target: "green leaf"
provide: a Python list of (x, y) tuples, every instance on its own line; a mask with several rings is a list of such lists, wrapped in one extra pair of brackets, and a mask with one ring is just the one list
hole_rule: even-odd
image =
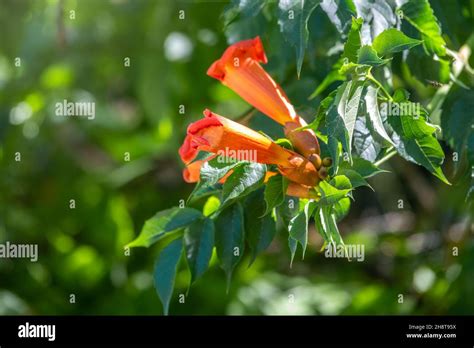
[(268, 214), (276, 207), (283, 203), (285, 198), (286, 192), (288, 185), (288, 180), (280, 175), (276, 175), (271, 177), (266, 184), (264, 194), (264, 198), (266, 205), (266, 209), (264, 215)]
[(336, 219), (336, 215), (331, 212), (332, 207), (321, 207), (316, 210), (315, 217), (315, 221), (317, 229), (325, 241), (325, 242), (329, 244), (340, 245), (344, 245), (343, 241), (337, 226)]
[(219, 186), (218, 181), (224, 176), (232, 169), (236, 166), (241, 164), (241, 162), (228, 162), (225, 158), (221, 156), (217, 156), (211, 160), (204, 163), (201, 168), (200, 173), (200, 180), (189, 197), (188, 198), (188, 202), (195, 200), (216, 192)]
[(424, 46), (428, 53), (437, 55), (441, 57), (446, 54), (445, 42), (441, 34), (441, 30), (437, 20), (429, 3), (428, 0), (409, 0), (400, 8), (403, 14), (403, 18), (419, 31), (422, 37)]
[(325, 216), (327, 223), (327, 225), (329, 229), (330, 237), (335, 244), (338, 245), (344, 245), (344, 243), (339, 231), (336, 221), (336, 219), (335, 214), (331, 213), (331, 208), (329, 207), (323, 207), (321, 210)]
[[(290, 237), (300, 243), (303, 249), (302, 254), (303, 259), (307, 245), (308, 239), (308, 225), (309, 219), (312, 214), (315, 207), (316, 206), (314, 202), (310, 201), (305, 204), (303, 209), (294, 217), (290, 221), (288, 228)], [(292, 250), (292, 260), (294, 255)]]
[(347, 176), (343, 175), (337, 175), (333, 177), (329, 182), (332, 186), (339, 190), (345, 190), (349, 189), (349, 190), (353, 188), (352, 184), (350, 180)]
[(227, 279), (227, 288), (229, 288), (233, 270), (240, 260), (244, 251), (244, 247), (245, 235), (244, 230), (243, 211), (242, 207), (239, 203), (235, 203), (222, 211), (216, 219), (215, 222), (215, 242), (217, 255), (221, 266), (226, 273)]
[(350, 81), (342, 85), (341, 85), (335, 97), (333, 105), (329, 110), (326, 116), (326, 124), (328, 135), (330, 152), (334, 162), (334, 170), (336, 170), (338, 165), (337, 145), (337, 141), (341, 142), (343, 148), (348, 154), (351, 160), (351, 146), (355, 122), (363, 89), (363, 84), (359, 81)]
[(363, 22), (362, 18), (352, 18), (351, 28), (349, 32), (348, 37), (344, 46), (342, 57), (347, 59), (350, 62), (356, 63), (358, 60), (358, 52), (361, 46), (361, 41), (360, 32)]
[(244, 213), (245, 217), (245, 228), (247, 241), (251, 252), (251, 260), (250, 258), (249, 267), (253, 262), (258, 254), (267, 249), (274, 238), (276, 233), (276, 224), (274, 218), (270, 215), (263, 216), (265, 209), (265, 205), (262, 198), (263, 194), (260, 190), (251, 194), (246, 200), (244, 205), (245, 209)]
[(223, 200), (222, 207), (223, 207), (230, 202), (235, 199), (244, 196), (260, 187), (263, 183), (266, 171), (266, 165), (258, 163), (244, 163), (233, 168), (233, 172), (227, 179), (223, 186)]
[(379, 66), (380, 65), (386, 64), (389, 60), (390, 59), (383, 59), (378, 56), (376, 51), (370, 46), (368, 45), (364, 45), (359, 49), (358, 54), (358, 58), (357, 63), (361, 65)]
[(229, 162), (225, 158), (221, 156), (217, 156), (211, 160), (204, 163), (201, 168), (200, 173), (200, 186), (204, 185), (208, 186), (216, 184), (228, 171), (241, 164), (241, 162)]
[(182, 249), (182, 237), (174, 240), (162, 249), (156, 261), (154, 268), (154, 284), (158, 295), (163, 306), (164, 315), (168, 314), (170, 300), (172, 295), (177, 269), (181, 255)]
[(317, 189), (321, 196), (320, 200), (318, 201), (318, 205), (323, 206), (333, 205), (341, 199), (347, 196), (347, 195), (351, 190), (351, 188), (338, 189), (326, 181), (321, 181), (316, 189)]
[(256, 16), (261, 10), (265, 4), (265, 1), (232, 0), (230, 4), (225, 8), (223, 14), (223, 18), (224, 26), (226, 27), (237, 19), (241, 14), (244, 18)]
[(301, 69), (308, 40), (309, 32), (307, 26), (309, 18), (314, 10), (320, 2), (320, 0), (279, 0), (279, 17), (278, 22), (280, 26), (280, 29), (285, 39), (296, 49), (297, 67), (297, 75), (300, 76)]
[(382, 148), (378, 141), (374, 137), (373, 130), (369, 129), (367, 117), (357, 117), (355, 124), (354, 134), (353, 139), (353, 149), (356, 155), (359, 157), (372, 162), (376, 160)]
[(297, 250), (298, 243), (299, 242), (290, 235), (288, 237), (288, 244), (290, 251), (291, 258), (290, 259), (290, 269), (292, 266), (293, 261)]
[(375, 37), (388, 28), (395, 27), (397, 22), (394, 5), (395, 1), (379, 0), (358, 0), (354, 1), (356, 8), (357, 16), (363, 19), (363, 24), (361, 30), (362, 43), (369, 44), (373, 41)]
[(351, 169), (341, 169), (339, 172), (341, 175), (346, 176), (349, 180), (351, 184), (351, 187), (354, 188), (364, 186), (368, 186), (366, 187), (372, 188), (368, 183), (363, 176), (356, 171)]
[(347, 162), (343, 162), (341, 165), (341, 169), (344, 171), (348, 169), (351, 169), (355, 171), (360, 174), (363, 178), (369, 178), (377, 174), (386, 172), (388, 172), (379, 168), (369, 161), (366, 160), (361, 158), (354, 158), (353, 160), (352, 167), (351, 164)]
[(208, 218), (196, 221), (185, 230), (184, 235), (184, 241), (187, 260), (191, 274), (191, 284), (193, 283), (207, 270), (209, 262), (211, 258), (214, 245), (214, 224), (212, 220)]
[(402, 32), (396, 29), (392, 28), (384, 31), (375, 38), (372, 44), (372, 46), (378, 54), (380, 56), (384, 56), (390, 54), (396, 53), (416, 46), (422, 43), (422, 41), (411, 38), (407, 36)]
[(429, 134), (434, 132), (430, 127), (421, 126), (419, 122), (426, 122), (421, 118), (416, 119), (412, 117), (400, 117), (392, 116), (387, 119), (395, 132), (394, 143), (399, 154), (407, 160), (423, 166), (434, 175), (447, 184), (450, 184), (444, 175), (440, 167), (444, 160), (444, 154), (442, 149), (435, 136)]
[(352, 0), (324, 0), (320, 5), (323, 10), (327, 15), (330, 20), (341, 34), (346, 32), (349, 27), (351, 23), (351, 19), (355, 14), (355, 7)]
[(126, 246), (127, 248), (136, 247), (148, 247), (163, 238), (166, 234), (171, 233), (186, 227), (204, 216), (198, 210), (191, 208), (182, 208), (174, 207), (169, 209), (159, 212), (145, 222), (140, 234), (137, 238)]
[(348, 213), (350, 209), (351, 203), (350, 199), (346, 197), (340, 200), (335, 204), (334, 203), (333, 212), (334, 214), (337, 222), (341, 221)]
[(368, 86), (366, 92), (365, 99), (367, 111), (368, 120), (375, 131), (375, 132), (392, 145), (394, 145), (390, 137), (387, 133), (384, 127), (382, 118), (380, 114), (377, 100), (378, 90), (372, 86)]

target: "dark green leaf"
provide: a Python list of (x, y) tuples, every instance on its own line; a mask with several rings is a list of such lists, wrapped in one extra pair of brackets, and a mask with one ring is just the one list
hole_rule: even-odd
[(362, 177), (367, 178), (371, 177), (377, 174), (386, 172), (388, 172), (379, 168), (369, 161), (366, 160), (361, 158), (354, 158), (352, 165), (352, 166), (347, 162), (343, 162), (343, 164), (341, 164), (341, 168), (344, 169), (352, 169), (361, 175)]
[(276, 175), (271, 177), (266, 184), (264, 193), (264, 197), (266, 204), (266, 209), (264, 215), (266, 215), (272, 211), (276, 207), (283, 203), (285, 198), (286, 192), (288, 185), (288, 180), (280, 175)]
[(400, 8), (403, 14), (403, 18), (419, 31), (422, 37), (425, 49), (431, 54), (435, 54), (439, 56), (444, 56), (446, 53), (445, 42), (441, 34), (441, 30), (437, 20), (429, 3), (428, 0), (409, 0)]
[(368, 45), (364, 45), (359, 49), (358, 54), (358, 58), (357, 63), (361, 65), (379, 66), (380, 65), (386, 64), (389, 60), (390, 59), (383, 59), (378, 56), (376, 51), (370, 46)]
[(392, 54), (398, 52), (411, 48), (420, 44), (421, 41), (411, 38), (407, 36), (402, 32), (396, 29), (391, 28), (384, 31), (375, 38), (372, 45), (378, 55), (382, 57), (388, 54)]
[(204, 216), (198, 210), (190, 208), (181, 208), (175, 207), (157, 213), (153, 217), (146, 221), (139, 236), (125, 247), (148, 247), (162, 238), (168, 233), (170, 233), (186, 227)]
[(156, 261), (154, 268), (154, 284), (158, 295), (163, 306), (163, 311), (166, 316), (168, 313), (169, 305), (173, 290), (178, 264), (181, 256), (182, 248), (182, 237), (174, 240), (162, 249)]
[(393, 139), (399, 154), (407, 160), (423, 166), (445, 183), (449, 184), (440, 167), (444, 160), (444, 154), (442, 149), (435, 136), (425, 132), (427, 128), (417, 125), (423, 119), (419, 118), (417, 119), (406, 117), (399, 117), (393, 116), (388, 118), (390, 124), (393, 128), (395, 132)]
[(320, 2), (320, 0), (281, 0), (279, 3), (279, 17), (278, 22), (284, 37), (296, 49), (297, 65), (297, 74), (300, 75), (300, 73), (308, 40), (309, 33), (307, 26), (309, 18), (314, 10)]
[(260, 190), (250, 194), (245, 203), (245, 212), (244, 210), (245, 218), (245, 226), (246, 236), (251, 253), (250, 265), (252, 264), (258, 254), (268, 248), (276, 233), (276, 224), (274, 218), (270, 215), (263, 216), (265, 209), (265, 205), (263, 201), (263, 195)]
[(216, 219), (215, 222), (215, 242), (217, 255), (221, 266), (226, 273), (227, 279), (227, 286), (229, 288), (233, 270), (240, 260), (244, 251), (244, 243), (245, 237), (244, 230), (243, 211), (242, 207), (239, 203), (235, 203), (222, 211)]
[(263, 183), (266, 171), (266, 165), (258, 163), (244, 163), (233, 168), (233, 172), (227, 179), (223, 186), (223, 201), (222, 206), (224, 206), (236, 198), (244, 196), (260, 187)]
[[(290, 237), (292, 238), (301, 244), (303, 250), (302, 253), (303, 259), (306, 250), (308, 239), (308, 225), (309, 219), (312, 214), (315, 207), (316, 206), (314, 202), (310, 201), (305, 204), (303, 209), (294, 217), (290, 221), (288, 228)], [(292, 250), (292, 255), (294, 255), (293, 252)]]
[(196, 280), (207, 270), (210, 259), (212, 255), (212, 251), (214, 246), (214, 224), (212, 220), (207, 218), (208, 219), (199, 220), (190, 225), (184, 232), (184, 241), (187, 261), (191, 272), (191, 285)]

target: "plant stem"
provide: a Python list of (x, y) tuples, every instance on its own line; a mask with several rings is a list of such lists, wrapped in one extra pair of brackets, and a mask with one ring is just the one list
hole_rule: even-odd
[(379, 89), (383, 91), (383, 92), (387, 97), (390, 101), (393, 101), (393, 99), (392, 97), (382, 85), (378, 80), (374, 78), (370, 71), (369, 71), (367, 75), (366, 74), (367, 79), (374, 83)]
[(378, 167), (379, 166), (391, 158), (398, 153), (397, 152), (392, 146), (388, 151), (386, 155), (378, 161), (373, 164)]

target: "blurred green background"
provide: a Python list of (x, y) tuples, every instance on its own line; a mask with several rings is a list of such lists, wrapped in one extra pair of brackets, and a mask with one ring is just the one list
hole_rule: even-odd
[[(323, 12), (317, 10), (310, 19), (310, 43), (300, 80), (296, 77), (294, 52), (279, 36), (277, 24), (270, 26), (263, 13), (227, 28), (225, 36), (221, 16), (227, 2), (171, 1), (160, 0), (60, 1), (0, 0), (0, 242), (39, 244), (39, 261), (0, 259), (0, 314), (161, 314), (161, 307), (152, 284), (153, 262), (159, 247), (131, 250), (131, 256), (124, 255), (123, 246), (139, 232), (145, 220), (158, 211), (176, 205), (192, 191), (193, 186), (182, 181), (182, 166), (177, 153), (188, 123), (201, 117), (202, 110), (208, 108), (234, 119), (245, 113), (250, 106), (228, 89), (204, 74), (210, 64), (220, 56), (230, 41), (262, 35), (269, 60), (266, 69), (280, 82), (301, 115), (312, 116), (321, 99), (306, 100), (337, 59), (326, 54), (341, 37)], [(178, 276), (170, 313), (177, 314), (474, 314), (474, 245), (472, 237), (472, 213), (465, 200), (467, 181), (448, 187), (419, 168), (396, 157), (383, 166), (392, 172), (370, 180), (375, 192), (367, 188), (358, 188), (350, 214), (340, 225), (346, 243), (365, 243), (365, 262), (327, 259), (319, 252), (322, 242), (312, 226), (310, 247), (303, 262), (299, 256), (290, 269), (286, 237), (282, 230), (270, 249), (249, 268), (245, 259), (237, 269), (230, 291), (226, 294), (225, 277), (213, 258), (211, 269), (193, 286), (184, 304), (178, 302), (178, 295), (186, 293), (189, 274), (183, 267)], [(446, 11), (447, 1), (434, 1), (433, 6), (456, 50), (470, 34), (454, 16), (463, 15), (461, 7)], [(96, 119), (56, 117), (56, 101), (95, 101)], [(257, 114), (250, 126), (276, 136), (282, 130), (271, 121)], [(426, 102), (434, 91), (420, 90), (413, 95)], [(446, 173), (450, 179), (452, 171), (449, 147), (445, 147), (447, 155)], [(459, 248), (459, 256), (453, 256), (453, 247)], [(75, 210), (69, 207), (71, 198), (75, 200)], [(21, 67), (14, 66), (17, 57), (21, 59)], [(16, 152), (21, 153), (21, 161), (15, 161)], [(70, 303), (70, 294), (75, 294), (75, 303)], [(182, 104), (186, 112), (178, 113)]]

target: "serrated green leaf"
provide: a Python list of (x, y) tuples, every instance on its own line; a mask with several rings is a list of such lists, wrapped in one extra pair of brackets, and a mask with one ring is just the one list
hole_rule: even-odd
[(223, 186), (223, 198), (222, 207), (237, 198), (242, 197), (262, 186), (265, 177), (266, 169), (266, 165), (258, 163), (244, 163), (233, 168), (233, 172), (227, 179)]
[(288, 238), (288, 244), (290, 251), (290, 256), (291, 254), (290, 261), (290, 269), (292, 266), (293, 261), (297, 250), (298, 242), (298, 241), (289, 235)]
[(382, 57), (388, 54), (396, 53), (416, 46), (422, 43), (422, 41), (411, 38), (407, 36), (402, 32), (396, 29), (392, 28), (384, 31), (375, 38), (372, 44), (372, 46), (378, 54), (378, 55)]
[(166, 234), (171, 233), (186, 227), (204, 216), (198, 210), (191, 208), (182, 208), (174, 207), (169, 209), (159, 212), (146, 221), (138, 237), (126, 246), (127, 248), (136, 247), (148, 247), (163, 238)]
[(376, 51), (370, 46), (368, 45), (364, 45), (359, 49), (358, 54), (358, 59), (357, 63), (362, 65), (379, 66), (385, 64), (389, 62), (389, 59), (383, 59), (378, 56)]
[(332, 186), (339, 190), (345, 190), (349, 189), (349, 190), (353, 188), (352, 184), (349, 178), (345, 175), (337, 175), (332, 178), (331, 179), (329, 182)]
[(426, 132), (424, 127), (415, 125), (423, 119), (417, 119), (406, 117), (402, 118), (393, 116), (388, 118), (390, 124), (393, 128), (396, 134), (393, 138), (398, 153), (407, 160), (423, 166), (434, 175), (447, 184), (450, 184), (444, 175), (440, 167), (444, 160), (444, 154), (442, 149), (436, 138), (432, 135)]
[(309, 33), (307, 26), (309, 18), (314, 10), (320, 2), (320, 0), (280, 0), (278, 5), (279, 9), (278, 23), (279, 23), (281, 32), (285, 38), (296, 50), (297, 66), (297, 75), (300, 76), (301, 69), (308, 40)]
[(375, 132), (392, 145), (394, 145), (392, 140), (387, 133), (383, 124), (383, 121), (379, 111), (379, 108), (377, 100), (378, 90), (372, 86), (368, 86), (366, 92), (365, 99), (367, 111), (368, 120), (375, 131)]
[(357, 63), (358, 52), (361, 46), (360, 30), (363, 22), (362, 18), (352, 18), (351, 27), (343, 51), (342, 58), (347, 58), (348, 62)]
[(333, 165), (335, 171), (338, 164), (336, 149), (337, 141), (341, 142), (343, 148), (348, 154), (351, 160), (351, 150), (352, 138), (354, 130), (355, 120), (356, 120), (360, 101), (363, 89), (363, 84), (359, 81), (350, 81), (342, 85), (341, 85), (335, 97), (333, 105), (329, 110), (326, 116), (326, 125), (328, 134), (331, 156), (335, 162)]
[(263, 194), (260, 190), (249, 195), (245, 202), (244, 216), (246, 236), (251, 253), (251, 257), (249, 263), (249, 267), (253, 262), (258, 254), (267, 249), (274, 238), (276, 233), (276, 224), (274, 218), (270, 215), (263, 216), (265, 209), (265, 205), (263, 201)]
[(170, 300), (172, 295), (177, 269), (182, 251), (182, 237), (174, 240), (162, 249), (156, 261), (154, 268), (154, 273), (153, 275), (155, 288), (163, 306), (164, 315), (168, 314)]
[(369, 128), (367, 124), (368, 122), (366, 117), (357, 117), (355, 124), (353, 140), (353, 149), (356, 155), (361, 158), (372, 162), (376, 160), (378, 156), (382, 149), (381, 144), (374, 139), (374, 132)]
[(264, 194), (264, 198), (266, 205), (266, 209), (263, 215), (267, 215), (276, 207), (283, 203), (285, 198), (286, 192), (288, 185), (288, 180), (280, 175), (276, 175), (271, 177), (266, 184)]
[(217, 255), (221, 266), (225, 272), (227, 277), (227, 288), (229, 288), (233, 270), (243, 256), (245, 238), (243, 212), (242, 206), (238, 203), (235, 203), (223, 210), (218, 216), (215, 221), (215, 243)]
[(429, 3), (428, 0), (407, 0), (401, 8), (403, 14), (403, 18), (419, 31), (422, 37), (425, 49), (431, 54), (435, 54), (441, 57), (446, 54), (445, 42), (441, 34), (441, 30), (437, 20)]
[(184, 244), (186, 253), (186, 257), (191, 274), (191, 284), (193, 283), (207, 270), (209, 262), (211, 258), (214, 245), (214, 224), (212, 220), (208, 218), (196, 221), (185, 230), (184, 235)]
[(303, 208), (296, 216), (291, 219), (288, 227), (289, 231), (289, 235), (295, 240), (301, 244), (303, 250), (302, 254), (303, 259), (307, 245), (308, 239), (308, 225), (309, 219), (312, 214), (315, 207), (316, 206), (314, 202), (310, 201), (305, 204)]

